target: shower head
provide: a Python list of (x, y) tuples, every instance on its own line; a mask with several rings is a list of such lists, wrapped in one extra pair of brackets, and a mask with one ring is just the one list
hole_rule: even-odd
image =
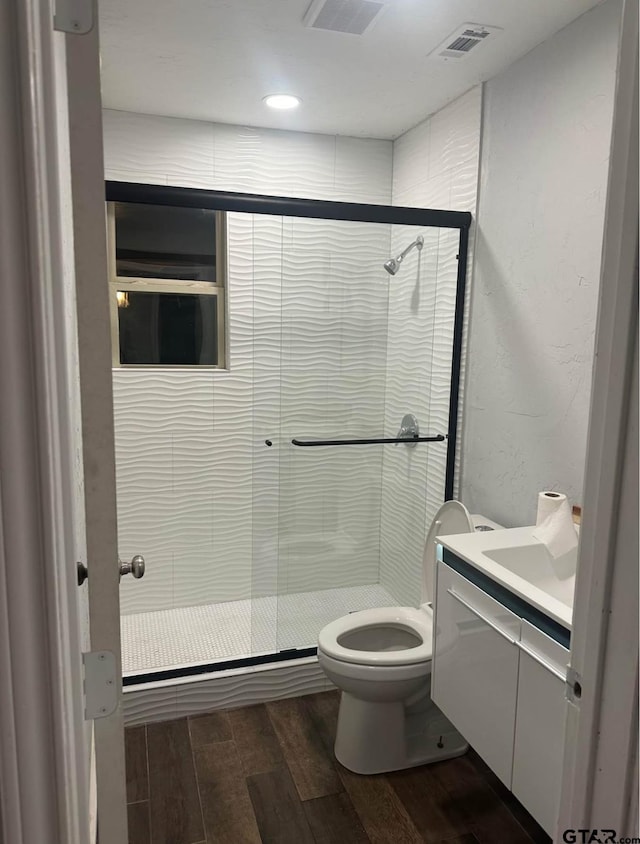
[(423, 248), (424, 243), (424, 239), (422, 236), (418, 236), (412, 243), (395, 258), (391, 258), (384, 263), (384, 269), (391, 275), (395, 275), (398, 271), (402, 262), (412, 249), (415, 248), (419, 251)]

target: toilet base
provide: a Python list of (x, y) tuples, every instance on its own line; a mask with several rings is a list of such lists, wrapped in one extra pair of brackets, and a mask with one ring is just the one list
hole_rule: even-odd
[(429, 698), (415, 710), (407, 708), (403, 702), (372, 702), (359, 699), (343, 691), (341, 699), (335, 745), (335, 757), (345, 768), (359, 774), (371, 775), (404, 769), (460, 756), (467, 751), (468, 745), (460, 734)]

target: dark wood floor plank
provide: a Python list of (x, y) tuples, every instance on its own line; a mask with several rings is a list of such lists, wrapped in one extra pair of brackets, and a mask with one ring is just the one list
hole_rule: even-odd
[(465, 816), (451, 810), (449, 806), (449, 795), (434, 776), (428, 765), (387, 774), (387, 778), (424, 840), (435, 844), (446, 839), (459, 837), (472, 831)]
[(261, 841), (245, 778), (234, 741), (206, 744), (194, 750), (194, 758), (203, 814), (206, 838), (209, 844), (260, 844)]
[(481, 819), (473, 824), (473, 832), (479, 844), (494, 844), (498, 841), (508, 844), (532, 844), (532, 840), (505, 805), (501, 801), (491, 815), (486, 815)]
[(367, 778), (345, 770), (333, 757), (339, 703), (339, 693), (331, 692), (149, 726), (139, 727), (127, 729), (127, 790), (131, 844), (205, 844), (275, 844), (367, 844), (496, 844), (549, 844), (550, 839), (473, 751), (466, 756), (424, 767)]
[(186, 719), (147, 725), (151, 825), (151, 844), (191, 844), (202, 841), (205, 837), (192, 753)]
[[(338, 773), (365, 830), (372, 844), (420, 844), (423, 840), (396, 794), (386, 779), (380, 776), (366, 777), (350, 772), (337, 763)], [(327, 750), (333, 755), (333, 748), (335, 739), (340, 698), (338, 692), (327, 692), (310, 696), (303, 699), (315, 728)]]
[(515, 796), (499, 779), (474, 750), (470, 749), (467, 757), (470, 763), (494, 791), (525, 831), (536, 844), (551, 844), (551, 838), (519, 802)]
[(127, 802), (133, 803), (149, 799), (147, 756), (146, 727), (142, 725), (125, 729), (126, 784)]
[(247, 784), (263, 844), (316, 844), (290, 773), (287, 768), (281, 768), (276, 770), (248, 777)]
[(305, 696), (302, 700), (316, 731), (327, 751), (334, 757), (334, 749), (340, 700), (340, 693), (334, 691)]
[(228, 713), (224, 711), (217, 711), (203, 715), (188, 717), (188, 724), (192, 747), (196, 748), (206, 744), (230, 741), (233, 737)]
[(392, 787), (385, 776), (362, 776), (351, 772), (341, 767), (340, 774), (347, 792), (366, 832), (372, 844), (421, 844), (424, 840)]
[(501, 804), (500, 799), (466, 757), (462, 756), (454, 759), (448, 760), (429, 766), (429, 772), (445, 792), (446, 796), (441, 803), (442, 810), (451, 817), (458, 817), (470, 825), (491, 816)]
[(279, 742), (264, 704), (230, 711), (228, 714), (233, 736), (245, 776), (249, 776), (274, 770), (285, 766), (286, 764)]
[(314, 837), (317, 844), (369, 844), (370, 840), (366, 834), (352, 803), (345, 792), (338, 794), (306, 801), (302, 804)]
[(294, 698), (268, 703), (267, 709), (277, 735), (293, 779), (301, 799), (306, 800), (337, 793), (344, 789), (336, 770), (333, 757), (327, 750), (309, 715), (308, 710), (302, 698)]
[(128, 840), (129, 844), (150, 844), (150, 819), (149, 802), (145, 800), (141, 802), (131, 803), (127, 806), (128, 824)]

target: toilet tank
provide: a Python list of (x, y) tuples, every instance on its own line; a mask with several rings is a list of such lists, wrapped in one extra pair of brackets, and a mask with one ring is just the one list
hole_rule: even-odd
[(490, 529), (491, 530), (499, 530), (505, 527), (479, 514), (472, 514), (471, 516), (475, 529), (479, 531)]

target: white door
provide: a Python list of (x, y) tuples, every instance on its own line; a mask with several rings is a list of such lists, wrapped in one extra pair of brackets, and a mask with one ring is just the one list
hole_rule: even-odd
[[(0, 743), (0, 839), (13, 844), (42, 843), (95, 844), (97, 833), (102, 844), (127, 844), (123, 723), (121, 710), (118, 576), (109, 329), (103, 187), (98, 37), (96, 28), (86, 35), (64, 35), (53, 27), (53, 5), (46, 0), (8, 0), (0, 4), (0, 360)], [(105, 692), (115, 690), (115, 710), (96, 720), (86, 717), (82, 654), (91, 651), (110, 652), (114, 673), (102, 679)], [(88, 564), (89, 584), (77, 587), (76, 560)], [(71, 16), (92, 10), (91, 3), (78, 3)]]
[(107, 274), (107, 258), (98, 35), (97, 22), (88, 34), (66, 36), (66, 57), (69, 117), (69, 149), (70, 155), (77, 313), (78, 355), (81, 404), (89, 619), (91, 651), (113, 654), (119, 702), (113, 712), (94, 721), (95, 774), (99, 841), (114, 844), (126, 844), (127, 838), (123, 715), (122, 714), (119, 587), (110, 332)]

